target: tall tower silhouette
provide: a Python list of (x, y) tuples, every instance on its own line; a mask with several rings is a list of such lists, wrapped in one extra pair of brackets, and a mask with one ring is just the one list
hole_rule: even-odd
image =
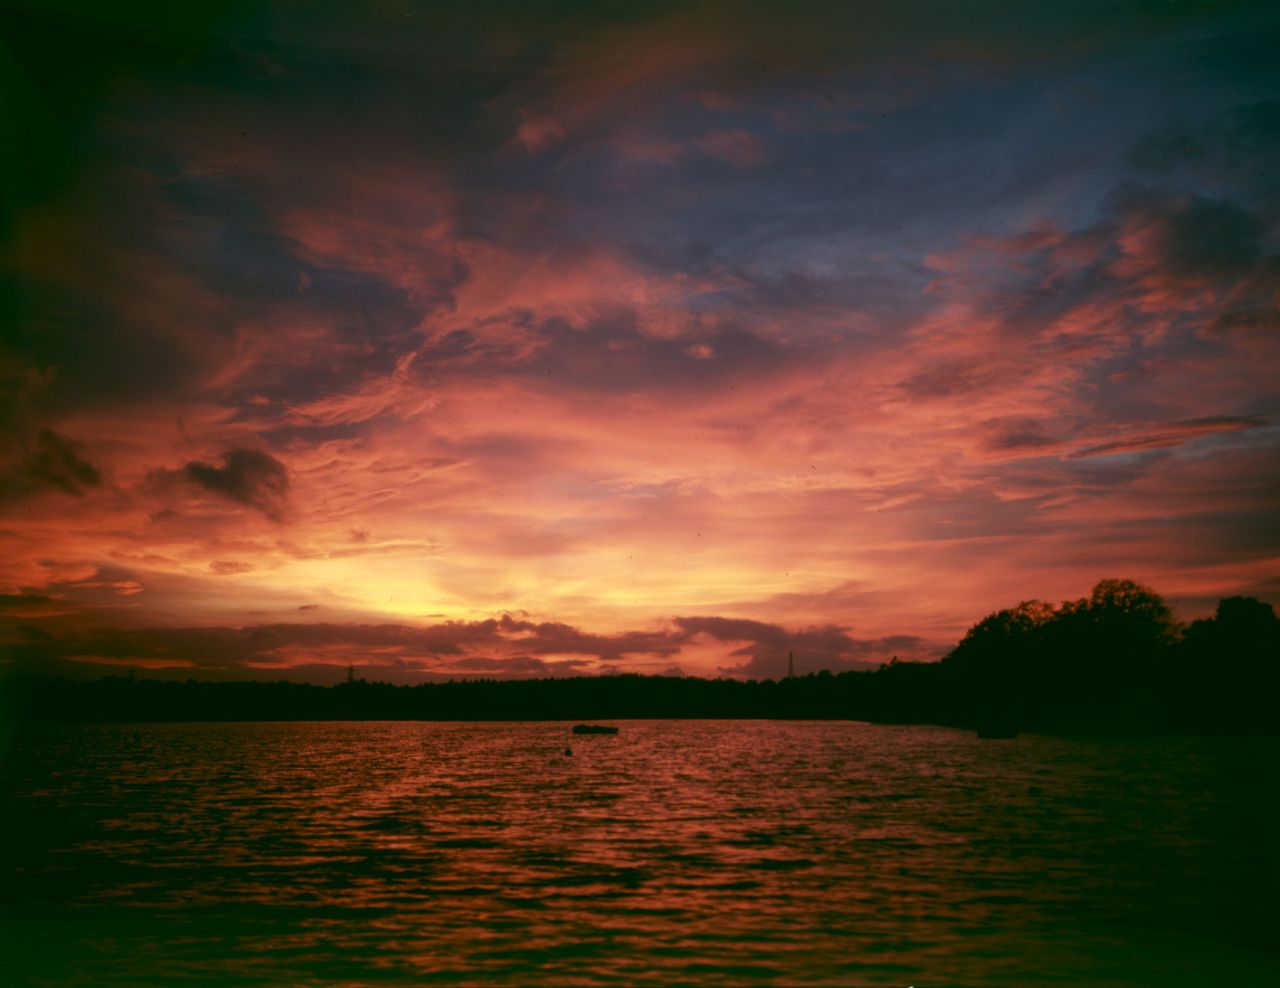
[(793, 651), (789, 651), (788, 656), (788, 671), (787, 678), (794, 678), (794, 658)]

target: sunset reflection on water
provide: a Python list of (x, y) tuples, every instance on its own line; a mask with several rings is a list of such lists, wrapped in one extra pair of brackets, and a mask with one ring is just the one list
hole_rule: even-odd
[(1275, 912), (1276, 823), (1264, 776), (1277, 754), (1275, 741), (1242, 739), (1022, 739), (992, 743), (949, 729), (842, 723), (624, 721), (617, 737), (570, 737), (567, 724), (336, 723), (103, 726), (34, 732), (18, 739), (4, 760), (3, 928), (17, 983), (331, 983), (451, 981), (558, 984), (774, 982), (784, 984), (1197, 984), (1224, 972), (1260, 978), (1278, 972), (1264, 932)]

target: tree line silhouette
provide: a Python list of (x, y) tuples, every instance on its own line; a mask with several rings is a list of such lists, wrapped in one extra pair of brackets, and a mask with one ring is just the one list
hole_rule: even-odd
[(994, 723), (1035, 730), (1214, 731), (1275, 731), (1280, 669), (1280, 624), (1272, 606), (1250, 597), (1221, 599), (1213, 617), (1181, 626), (1159, 594), (1130, 580), (1104, 579), (1086, 597), (1056, 606), (1033, 599), (984, 617), (936, 666), (891, 664), (879, 670), (886, 680), (901, 679), (902, 684), (884, 685), (882, 713), (904, 719), (977, 726)]
[(269, 720), (549, 720), (651, 718), (797, 718), (862, 720), (1056, 732), (1101, 731), (1255, 732), (1276, 730), (1275, 704), (1280, 683), (1280, 622), (1270, 604), (1238, 596), (1221, 600), (1213, 617), (1181, 626), (1158, 594), (1132, 581), (1109, 579), (1096, 584), (1089, 596), (1058, 606), (1033, 599), (982, 618), (940, 662), (890, 662), (873, 671), (823, 672), (777, 680), (710, 679), (632, 674), (525, 680), (468, 680), (405, 686), (354, 680), (330, 687), (287, 682), (181, 682), (115, 677), (80, 683), (57, 679), (11, 678), (3, 684), (3, 710), (9, 721), (106, 722)]

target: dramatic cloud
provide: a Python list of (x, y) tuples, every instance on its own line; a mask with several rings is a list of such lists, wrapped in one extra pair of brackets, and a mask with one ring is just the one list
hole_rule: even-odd
[(18, 467), (17, 473), (20, 480), (30, 485), (48, 485), (74, 496), (82, 496), (87, 488), (94, 488), (101, 485), (102, 477), (100, 470), (82, 456), (80, 444), (60, 436), (46, 428), (39, 433), (32, 449)]
[(185, 477), (202, 488), (261, 511), (270, 518), (279, 519), (286, 505), (289, 487), (288, 473), (283, 464), (268, 453), (251, 449), (233, 449), (223, 455), (221, 467), (198, 461), (189, 462), (183, 470)]
[(978, 617), (1028, 596), (1063, 600), (1108, 575), (1156, 586), (1189, 618), (1238, 593), (1280, 602), (1277, 469), (1280, 447), (1280, 85), (1274, 5), (936, 3), (595, 5), (315, 5), (306, 12), (254, 0), (137, 14), (128, 5), (73, 19), (37, 6), (12, 15), (4, 36), (12, 123), (0, 220), (0, 591), (13, 639), (32, 663), (144, 662), (214, 676), (261, 669), (328, 680), (351, 661), (395, 678), (642, 670), (754, 676), (848, 668), (936, 655)]
[[(786, 674), (793, 656), (797, 675), (824, 669), (868, 669), (892, 658), (936, 658), (947, 645), (906, 635), (859, 641), (835, 626), (794, 631), (758, 621), (718, 617), (678, 618), (661, 629), (598, 635), (558, 622), (533, 622), (505, 615), (497, 619), (419, 624), (260, 623), (239, 627), (104, 627), (93, 623), (97, 616), (62, 600), (36, 595), (0, 595), (0, 609), (28, 621), (5, 636), (14, 662), (33, 670), (50, 663), (81, 676), (100, 672), (103, 665), (127, 665), (175, 675), (195, 671), (218, 678), (287, 676), (302, 668), (335, 676), (350, 666), (381, 671), (397, 681), (449, 678), (504, 678), (523, 675), (556, 676), (639, 670), (665, 674), (684, 667), (672, 658), (701, 665), (718, 657), (721, 664), (701, 670), (708, 674), (775, 678)], [(114, 586), (117, 595), (134, 592)]]
[(836, 625), (790, 632), (781, 626), (750, 620), (709, 617), (676, 618), (676, 626), (691, 635), (704, 634), (719, 641), (741, 643), (730, 655), (746, 659), (740, 664), (722, 668), (723, 673), (763, 678), (779, 678), (793, 669), (798, 675), (823, 669), (836, 670), (872, 668), (895, 657), (914, 660), (938, 658), (946, 648), (913, 635), (897, 635), (869, 640), (854, 639)]
[[(53, 597), (37, 594), (7, 593), (0, 595), (0, 613), (17, 618), (47, 617), (63, 614), (67, 608), (65, 602)], [(33, 635), (43, 640), (52, 641), (52, 634), (28, 626), (19, 626), (18, 630), (23, 636)]]

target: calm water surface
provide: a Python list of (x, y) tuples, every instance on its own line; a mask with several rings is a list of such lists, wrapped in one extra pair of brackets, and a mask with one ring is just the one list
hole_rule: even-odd
[(529, 984), (1132, 985), (1277, 983), (1277, 739), (1021, 739), (993, 743), (956, 730), (850, 723), (624, 721), (617, 737), (570, 737), (568, 724), (313, 723), (94, 726), (30, 731), (8, 742), (0, 785), (0, 982), (11, 984)]

